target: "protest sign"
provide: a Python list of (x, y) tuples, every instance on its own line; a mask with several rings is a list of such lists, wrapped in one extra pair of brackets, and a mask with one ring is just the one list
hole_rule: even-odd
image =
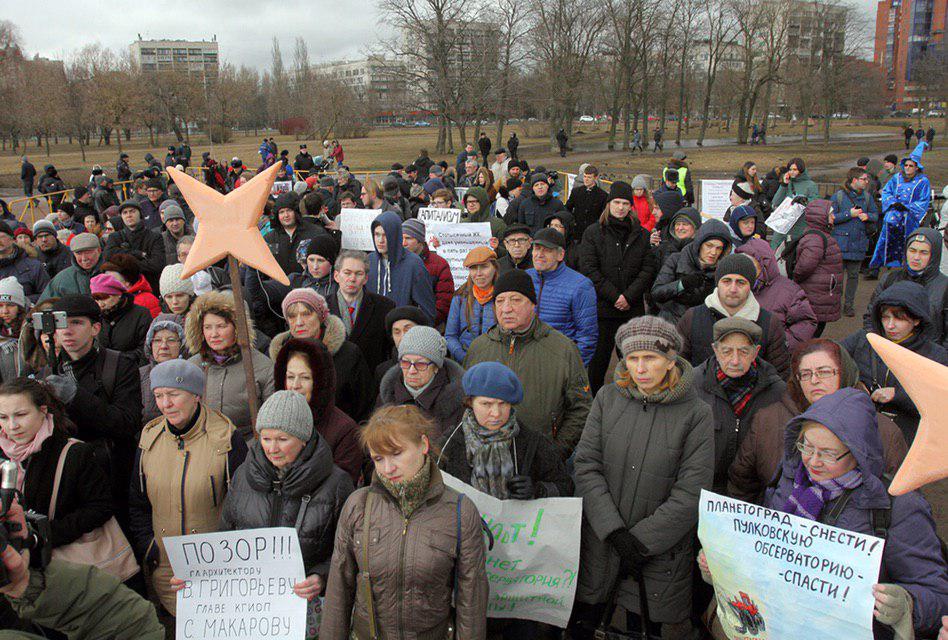
[(443, 472), (443, 483), (468, 497), (477, 507), (494, 537), (494, 548), (487, 552), (486, 565), (489, 584), (488, 617), (529, 619), (565, 628), (570, 616), (576, 589), (575, 577), (578, 569), (580, 542), (578, 533), (581, 525), (582, 501), (578, 498), (551, 498), (525, 501), (496, 499)]
[(716, 219), (722, 220), (727, 210), (731, 206), (730, 199), (730, 194), (732, 186), (732, 180), (701, 180), (701, 213)]
[(463, 203), (464, 198), (469, 188), (467, 187), (455, 187), (454, 190), (456, 198), (458, 202)]
[(757, 640), (816, 637), (855, 640), (872, 640), (873, 584), (877, 581), (884, 544), (883, 539), (841, 529), (770, 509), (728, 498), (703, 490), (700, 499), (698, 532), (714, 582), (719, 620), (726, 634), (733, 640)]
[(804, 212), (805, 208), (803, 204), (793, 204), (791, 198), (786, 198), (771, 214), (764, 223), (778, 233), (786, 235)]
[[(451, 269), (455, 287), (459, 287), (467, 280), (468, 274), (467, 270), (463, 265), (464, 260), (469, 252), (476, 247), (488, 245), (491, 237), (490, 223), (464, 223), (450, 224), (432, 223), (426, 225), (426, 239), (429, 245), (436, 253), (447, 261)], [(436, 238), (437, 242), (432, 242), (432, 238)]]
[(176, 640), (193, 639), (252, 640), (277, 637), (293, 640), (304, 640), (306, 633), (307, 602), (293, 593), (293, 584), (306, 578), (297, 533), (292, 527), (245, 530), (163, 538), (165, 547), (176, 577), (186, 581), (186, 587), (178, 592), (176, 606)]
[(461, 209), (424, 207), (419, 209), (417, 219), (427, 224), (432, 223), (460, 223)]
[(271, 189), (271, 194), (276, 195), (290, 192), (292, 189), (292, 181), (275, 181)]
[(381, 214), (382, 210), (350, 209), (342, 209), (337, 219), (342, 236), (341, 245), (343, 249), (350, 249), (366, 251), (374, 251), (375, 247), (372, 236), (371, 224), (377, 216)]

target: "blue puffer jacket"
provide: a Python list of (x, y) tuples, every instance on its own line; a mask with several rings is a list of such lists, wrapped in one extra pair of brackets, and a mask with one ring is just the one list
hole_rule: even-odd
[(370, 264), (367, 287), (372, 292), (392, 299), (399, 306), (418, 306), (433, 321), (436, 317), (435, 295), (430, 275), (420, 257), (402, 247), (402, 229), (401, 218), (397, 213), (386, 211), (379, 215), (371, 224), (373, 234), (376, 227), (381, 225), (386, 235), (388, 260), (383, 262), (378, 251), (371, 252), (369, 256)]
[[(850, 189), (840, 189), (832, 198), (833, 205), (834, 225), (832, 231), (832, 235), (836, 240), (842, 251), (844, 260), (864, 260), (869, 241), (866, 229), (867, 225), (878, 221), (879, 211), (876, 202), (864, 189), (862, 193), (858, 193)], [(851, 209), (855, 207), (859, 207), (869, 216), (866, 222), (852, 216)]]
[(562, 333), (576, 344), (580, 351), (584, 365), (588, 367), (595, 351), (598, 339), (597, 303), (595, 289), (590, 279), (561, 263), (556, 269), (550, 272), (538, 273), (536, 269), (527, 270), (534, 283), (538, 299), (537, 312), (541, 320)]
[(459, 363), (463, 362), (469, 348), (474, 339), (485, 333), (496, 324), (493, 299), (482, 305), (475, 299), (471, 301), (470, 323), (468, 319), (466, 300), (463, 296), (453, 296), (446, 324), (445, 335), (448, 351), (451, 357)]
[[(777, 486), (767, 491), (765, 506), (784, 512), (792, 488), (795, 474), (802, 461), (796, 445), (803, 424), (810, 421), (818, 423), (829, 429), (852, 453), (863, 479), (862, 484), (853, 490), (834, 525), (840, 529), (873, 535), (871, 510), (892, 510), (882, 558), (879, 582), (896, 584), (906, 589), (911, 596), (913, 624), (917, 636), (934, 637), (940, 624), (940, 615), (948, 610), (948, 576), (930, 506), (920, 493), (915, 491), (896, 497), (889, 496), (882, 478), (884, 467), (882, 446), (877, 424), (876, 409), (866, 393), (855, 388), (845, 388), (818, 400), (805, 412), (788, 423), (785, 433), (785, 450)], [(874, 620), (874, 638), (887, 637), (884, 626)], [(823, 523), (835, 503), (827, 503), (818, 519)]]

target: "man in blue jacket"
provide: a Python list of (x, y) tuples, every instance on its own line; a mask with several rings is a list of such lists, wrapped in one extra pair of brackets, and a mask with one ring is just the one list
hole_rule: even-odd
[(381, 214), (372, 222), (371, 227), (376, 250), (370, 254), (370, 264), (367, 287), (369, 291), (390, 298), (399, 306), (415, 305), (433, 319), (437, 316), (434, 291), (428, 271), (420, 257), (405, 249), (402, 244), (402, 220), (396, 212), (386, 211)]
[(563, 264), (565, 256), (565, 238), (558, 230), (548, 227), (536, 232), (533, 241), (533, 268), (526, 271), (533, 281), (537, 294), (537, 313), (541, 320), (556, 329), (575, 342), (581, 354), (584, 366), (588, 367), (595, 352), (598, 339), (598, 329), (596, 295), (594, 287), (590, 279)]

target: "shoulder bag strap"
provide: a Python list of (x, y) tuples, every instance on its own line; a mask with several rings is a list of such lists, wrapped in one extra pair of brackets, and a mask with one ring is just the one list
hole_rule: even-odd
[(370, 628), (371, 636), (373, 640), (378, 640), (378, 627), (374, 608), (374, 604), (371, 585), (371, 578), (368, 566), (368, 551), (370, 536), (370, 518), (371, 508), (374, 501), (374, 494), (370, 489), (367, 494), (364, 510), (363, 527), (362, 552), (362, 569), (365, 578), (363, 582), (365, 592), (364, 597)]
[(838, 499), (822, 521), (822, 523), (832, 526), (835, 526), (838, 519), (847, 505), (851, 497), (853, 490), (848, 488)]
[(50, 522), (54, 520), (57, 503), (57, 498), (63, 470), (68, 451), (77, 440), (70, 438), (62, 450), (58, 460), (54, 478), (48, 515), (48, 519)]

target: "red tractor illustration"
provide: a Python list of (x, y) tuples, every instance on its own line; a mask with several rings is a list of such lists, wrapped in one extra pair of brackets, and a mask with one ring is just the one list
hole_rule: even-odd
[(727, 603), (731, 610), (738, 618), (740, 625), (734, 625), (737, 632), (743, 634), (749, 634), (755, 636), (766, 629), (764, 620), (757, 606), (747, 593), (743, 592), (739, 592), (738, 597), (732, 599), (728, 599)]

